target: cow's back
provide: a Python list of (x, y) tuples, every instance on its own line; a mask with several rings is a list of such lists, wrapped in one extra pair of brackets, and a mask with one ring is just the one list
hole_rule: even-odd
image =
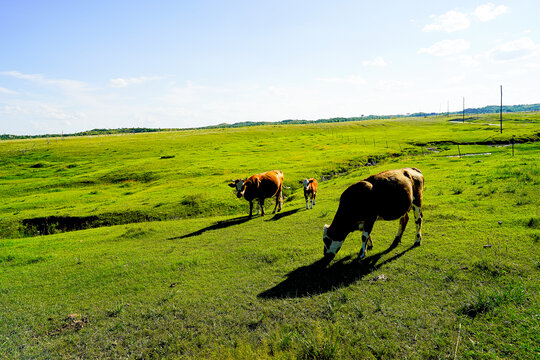
[(369, 177), (365, 180), (373, 185), (372, 193), (371, 197), (373, 202), (373, 207), (379, 217), (386, 220), (394, 220), (399, 218), (411, 208), (418, 182), (423, 181), (422, 174), (412, 169), (399, 169), (395, 170), (389, 170)]
[(314, 194), (315, 193), (317, 192), (318, 184), (316, 179), (315, 178), (311, 178), (308, 180), (312, 181), (310, 183), (311, 190)]
[(268, 198), (273, 196), (277, 194), (282, 189), (283, 177), (283, 173), (279, 170), (274, 170), (259, 174), (254, 175), (247, 179), (245, 183), (246, 188), (244, 196), (247, 200), (251, 200), (257, 198)]

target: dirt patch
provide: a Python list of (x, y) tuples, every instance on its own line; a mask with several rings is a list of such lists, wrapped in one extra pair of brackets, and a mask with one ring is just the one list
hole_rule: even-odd
[[(49, 333), (52, 335), (60, 335), (69, 332), (75, 332), (80, 330), (88, 325), (88, 321), (86, 317), (85, 317), (80, 314), (73, 313), (68, 315), (58, 323), (54, 325), (55, 328)], [(49, 320), (54, 322), (54, 318), (49, 318)]]

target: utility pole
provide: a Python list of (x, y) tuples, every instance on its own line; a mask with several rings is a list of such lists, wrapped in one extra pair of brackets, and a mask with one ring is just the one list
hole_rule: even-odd
[(502, 134), (503, 131), (502, 118), (503, 105), (502, 100), (503, 94), (502, 85), (500, 85), (500, 94), (501, 98), (500, 103), (500, 133)]
[(462, 119), (462, 123), (464, 123), (465, 113), (465, 97), (463, 97), (463, 110)]

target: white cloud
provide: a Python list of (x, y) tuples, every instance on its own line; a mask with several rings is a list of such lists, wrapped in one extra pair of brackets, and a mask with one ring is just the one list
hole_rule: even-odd
[(129, 85), (129, 81), (125, 79), (119, 78), (115, 78), (117, 79), (112, 79), (109, 81), (109, 85), (114, 88), (121, 88), (126, 87)]
[(475, 17), (480, 21), (484, 22), (492, 20), (508, 11), (508, 7), (501, 5), (496, 5), (492, 3), (486, 3), (475, 8), (474, 12), (470, 13), (465, 13), (454, 10), (449, 11), (441, 15), (433, 15), (429, 16), (434, 20), (432, 22), (424, 26), (423, 30), (424, 32), (435, 31), (440, 31), (449, 33), (466, 29), (470, 27), (471, 22), (469, 18), (471, 16)]
[(540, 51), (540, 45), (535, 43), (533, 40), (528, 37), (521, 37), (519, 39), (501, 44), (496, 47), (489, 52), (489, 56), (491, 60), (498, 61), (508, 61), (526, 58), (538, 54)]
[(5, 71), (0, 73), (0, 75), (9, 76), (15, 78), (32, 82), (36, 84), (49, 86), (53, 86), (61, 88), (65, 90), (78, 90), (89, 89), (86, 83), (80, 81), (68, 79), (60, 79), (48, 78), (40, 74), (24, 74), (17, 71)]
[(337, 83), (357, 85), (363, 85), (367, 84), (367, 81), (362, 77), (358, 75), (349, 75), (351, 76), (343, 77), (323, 78), (319, 78), (316, 80), (328, 83)]
[(119, 78), (111, 79), (109, 82), (109, 86), (115, 88), (123, 88), (132, 85), (140, 84), (152, 81), (163, 79), (163, 77), (156, 76), (154, 77), (148, 77), (126, 78)]
[(17, 92), (6, 88), (0, 87), (0, 93), (14, 95), (12, 94), (17, 94)]
[(430, 17), (434, 19), (434, 22), (430, 24), (424, 26), (423, 30), (424, 32), (435, 31), (442, 31), (448, 33), (466, 29), (470, 26), (470, 21), (466, 14), (452, 10), (447, 12), (444, 14), (439, 16), (433, 15)]
[(477, 67), (481, 65), (485, 59), (485, 54), (468, 55), (462, 54), (456, 60), (462, 65), (468, 67)]
[(64, 110), (61, 106), (49, 103), (25, 101), (14, 105), (6, 105), (0, 108), (0, 114), (5, 115), (21, 115), (33, 118), (40, 118), (58, 120), (65, 120), (67, 121), (72, 120), (76, 121), (81, 119), (85, 119), (88, 117), (82, 112), (73, 112)]
[(479, 6), (475, 9), (474, 14), (479, 20), (484, 22), (492, 20), (498, 16), (503, 14), (507, 12), (508, 8), (504, 5), (496, 5), (492, 3), (488, 3)]
[(414, 82), (410, 81), (392, 80), (391, 80), (380, 80), (377, 85), (377, 89), (384, 91), (409, 89), (415, 86)]
[(363, 67), (364, 66), (384, 67), (388, 65), (387, 64), (384, 59), (380, 56), (378, 56), (372, 60), (364, 61), (362, 63)]
[(447, 83), (453, 85), (458, 85), (464, 83), (466, 79), (464, 75), (453, 75), (455, 76), (451, 76), (446, 79)]
[(435, 56), (446, 56), (451, 55), (458, 54), (469, 49), (470, 43), (463, 39), (457, 39), (453, 40), (446, 40), (440, 41), (427, 48), (422, 48), (418, 51), (420, 54), (424, 53), (429, 54)]

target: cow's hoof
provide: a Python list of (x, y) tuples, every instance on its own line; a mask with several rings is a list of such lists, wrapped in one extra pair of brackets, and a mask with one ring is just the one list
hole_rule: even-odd
[(417, 246), (421, 246), (421, 240), (417, 240), (416, 242), (415, 240), (414, 246), (416, 247)]
[(335, 258), (335, 254), (327, 254), (325, 253), (323, 258), (324, 260), (329, 262)]

